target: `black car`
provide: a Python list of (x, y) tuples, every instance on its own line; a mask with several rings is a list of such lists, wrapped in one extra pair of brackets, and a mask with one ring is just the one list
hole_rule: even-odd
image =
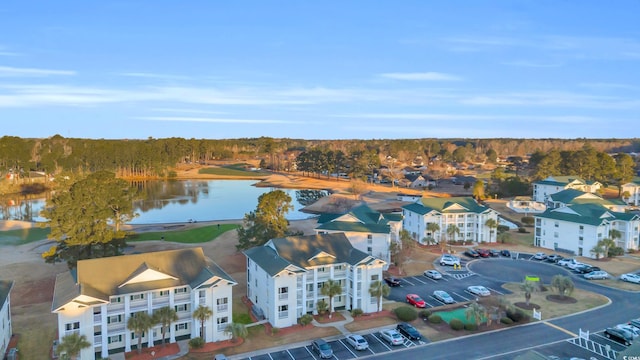
[(495, 249), (490, 249), (489, 252), (492, 257), (497, 257), (501, 255), (500, 251), (499, 251)]
[(547, 262), (553, 263), (557, 263), (558, 261), (563, 259), (564, 257), (560, 255), (556, 254), (551, 254), (553, 255), (548, 255), (546, 259), (544, 260)]
[(399, 323), (396, 328), (401, 334), (410, 339), (415, 340), (420, 340), (422, 336), (420, 332), (418, 332), (416, 328), (411, 325), (407, 323)]
[(464, 252), (464, 254), (467, 256), (473, 258), (479, 258), (480, 256), (480, 254), (476, 251), (472, 249), (469, 249)]
[(507, 257), (511, 257), (510, 251), (505, 249), (504, 249), (500, 251), (500, 254), (503, 256)]
[(627, 331), (622, 329), (614, 328), (607, 328), (604, 332), (604, 336), (608, 338), (623, 344), (626, 345), (630, 345), (633, 340), (633, 335)]
[(394, 277), (388, 277), (383, 279), (388, 286), (394, 287), (399, 286), (401, 285), (401, 281), (398, 279)]
[(580, 265), (575, 268), (574, 271), (581, 274), (585, 274), (590, 273), (594, 271), (598, 271), (602, 270), (598, 267), (593, 266), (585, 264), (584, 265)]

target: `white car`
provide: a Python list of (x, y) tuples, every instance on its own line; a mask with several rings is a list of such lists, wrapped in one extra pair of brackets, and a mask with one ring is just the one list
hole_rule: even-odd
[(615, 327), (619, 329), (625, 330), (632, 334), (634, 339), (640, 336), (640, 329), (639, 329), (634, 326), (627, 324), (619, 324), (615, 326)]
[(363, 336), (355, 334), (352, 334), (348, 336), (347, 335), (346, 339), (349, 344), (356, 350), (364, 350), (368, 349), (369, 345), (367, 341)]
[(467, 289), (468, 292), (474, 295), (481, 296), (490, 296), (491, 294), (489, 290), (486, 287), (482, 286), (469, 286)]
[(620, 278), (621, 280), (637, 284), (640, 284), (640, 275), (632, 273), (627, 273), (620, 276)]
[(566, 258), (557, 262), (558, 265), (570, 268), (571, 269), (573, 269), (578, 266), (584, 264), (572, 258)]
[(445, 291), (441, 290), (437, 290), (433, 292), (433, 297), (438, 300), (446, 304), (454, 304), (455, 300)]
[(391, 345), (395, 346), (404, 344), (404, 339), (403, 337), (397, 330), (393, 329), (388, 329), (386, 330), (382, 330), (380, 333), (381, 337)]
[(533, 259), (538, 260), (542, 260), (546, 259), (547, 255), (545, 254), (547, 253), (539, 252), (535, 254), (534, 253)]
[(428, 277), (432, 279), (437, 280), (442, 278), (442, 274), (436, 270), (427, 270), (423, 272), (424, 276)]
[(603, 271), (599, 270), (601, 271), (594, 271), (583, 275), (584, 277), (585, 278), (589, 280), (596, 280), (600, 279), (600, 280), (609, 278), (609, 274), (607, 272)]
[(452, 255), (447, 254), (443, 254), (440, 260), (440, 265), (445, 266), (443, 265), (454, 266), (460, 266), (460, 260), (459, 258)]

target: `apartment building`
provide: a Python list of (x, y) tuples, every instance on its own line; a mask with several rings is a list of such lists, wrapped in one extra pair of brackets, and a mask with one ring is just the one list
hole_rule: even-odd
[(550, 176), (545, 179), (533, 182), (533, 200), (538, 202), (545, 203), (547, 202), (547, 198), (551, 195), (566, 189), (574, 189), (589, 193), (596, 193), (602, 186), (602, 184), (596, 181), (587, 181), (575, 176)]
[(0, 354), (3, 358), (7, 352), (12, 333), (11, 308), (11, 292), (14, 282), (12, 281), (0, 280)]

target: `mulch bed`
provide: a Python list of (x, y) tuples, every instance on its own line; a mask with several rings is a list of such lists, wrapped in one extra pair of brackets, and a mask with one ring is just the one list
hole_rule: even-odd
[(151, 360), (166, 356), (173, 355), (177, 354), (179, 351), (179, 347), (177, 343), (165, 344), (164, 348), (162, 345), (156, 346), (149, 348), (143, 348), (140, 355), (136, 350), (125, 353), (125, 359), (130, 360)]
[(383, 311), (373, 313), (365, 314), (359, 315), (361, 316), (354, 317), (354, 321), (365, 321), (378, 318), (385, 317), (394, 317), (390, 310), (381, 310)]
[[(517, 302), (513, 304), (513, 305), (525, 310), (540, 309), (540, 307), (539, 305), (534, 303), (529, 303), (527, 306), (526, 302)], [(548, 295), (551, 296), (553, 295)]]
[(548, 295), (546, 296), (546, 300), (557, 303), (566, 304), (572, 304), (577, 302), (577, 299), (573, 298), (574, 297), (564, 296), (565, 297), (555, 294), (551, 294), (553, 295)]
[(328, 315), (314, 315), (314, 319), (319, 323), (329, 323), (346, 320), (345, 319), (344, 317), (341, 313), (333, 312), (330, 319)]
[(205, 343), (203, 347), (196, 349), (190, 349), (190, 353), (206, 353), (213, 352), (232, 347), (238, 346), (244, 343), (244, 338), (239, 338), (234, 341), (233, 340), (229, 340), (214, 342)]

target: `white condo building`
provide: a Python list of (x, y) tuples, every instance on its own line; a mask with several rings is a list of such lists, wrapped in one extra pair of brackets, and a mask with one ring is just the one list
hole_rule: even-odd
[(11, 296), (10, 296), (13, 285), (13, 281), (0, 280), (0, 356), (4, 357), (8, 349), (9, 343), (11, 339), (12, 333), (11, 308)]
[[(132, 351), (137, 345), (137, 335), (127, 328), (127, 320), (136, 312), (145, 312), (151, 315), (160, 308), (169, 307), (175, 310), (178, 318), (165, 333), (170, 343), (200, 336), (200, 321), (191, 316), (199, 305), (208, 306), (213, 312), (213, 316), (205, 322), (205, 332), (202, 336), (206, 343), (230, 339), (229, 335), (225, 333), (225, 328), (232, 320), (232, 287), (237, 283), (211, 260), (204, 255), (202, 248), (184, 249), (119, 256), (78, 261), (76, 269), (60, 274), (56, 278), (52, 310), (58, 317), (58, 340), (71, 333), (84, 334), (92, 346), (82, 350), (79, 360), (107, 358), (109, 354)], [(143, 346), (154, 346), (162, 341), (160, 325), (156, 325), (143, 335)]]
[[(630, 182), (622, 185), (622, 192), (623, 196), (622, 197), (626, 202), (627, 204), (636, 206), (640, 206), (640, 177), (636, 177)], [(625, 195), (623, 195), (629, 193), (627, 198)]]
[(549, 196), (566, 189), (574, 189), (589, 193), (596, 193), (602, 186), (602, 184), (596, 181), (587, 181), (575, 176), (550, 176), (545, 179), (533, 182), (533, 200), (542, 203), (546, 203)]
[(343, 308), (349, 310), (359, 308), (368, 313), (377, 311), (377, 298), (370, 296), (369, 289), (372, 281), (382, 281), (382, 273), (385, 262), (353, 247), (347, 238), (343, 233), (296, 236), (273, 239), (262, 246), (255, 247), (244, 252), (247, 258), (247, 297), (261, 312), (272, 326), (281, 328), (295, 325), (302, 314), (317, 313), (316, 305), (320, 299), (329, 303), (328, 297), (322, 295), (320, 290), (325, 282), (331, 279), (339, 283), (344, 291), (333, 298), (333, 309)]

